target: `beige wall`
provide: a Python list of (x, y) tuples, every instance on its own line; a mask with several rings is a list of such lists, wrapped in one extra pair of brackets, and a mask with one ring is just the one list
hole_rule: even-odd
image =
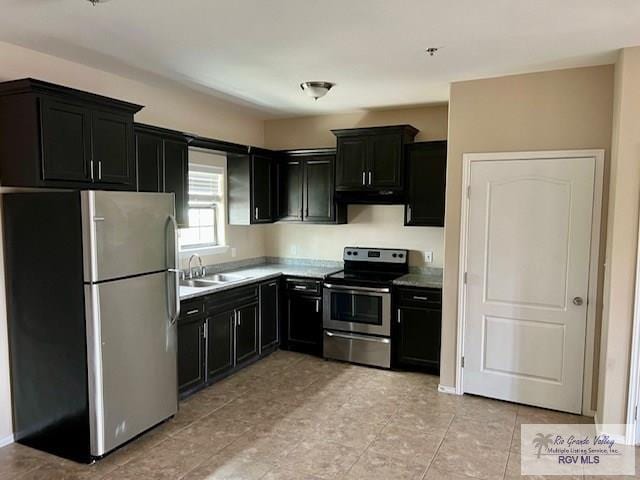
[(601, 423), (612, 424), (625, 423), (629, 380), (629, 364), (631, 344), (638, 231), (638, 203), (640, 196), (640, 47), (621, 50), (615, 69), (614, 107), (607, 244), (602, 335), (601, 365), (607, 367), (601, 369), (597, 420)]
[(459, 250), (462, 168), (462, 153), (537, 150), (588, 149), (605, 149), (607, 166), (611, 141), (613, 66), (598, 66), (454, 83), (450, 88), (448, 161), (445, 230), (445, 244), (441, 370), (441, 384), (449, 386), (455, 385), (458, 262)]
[[(0, 81), (28, 77), (33, 77), (141, 104), (147, 106), (135, 117), (138, 121), (241, 143), (264, 145), (264, 123), (260, 114), (239, 106), (184, 89), (166, 85), (150, 85), (30, 50), (0, 42)], [(6, 315), (3, 264), (0, 260), (0, 361), (0, 443), (12, 433), (6, 324)], [(228, 233), (230, 241), (236, 244), (238, 259), (263, 255), (263, 228), (233, 227)], [(230, 258), (230, 253), (214, 259)]]
[[(266, 249), (268, 255), (290, 257), (341, 260), (343, 247), (349, 245), (407, 248), (412, 250), (409, 263), (413, 266), (424, 266), (424, 251), (434, 251), (434, 262), (428, 266), (442, 267), (444, 256), (443, 229), (432, 227), (403, 227), (403, 206), (371, 206), (351, 205), (348, 212), (348, 224), (339, 226), (280, 224), (267, 226)], [(323, 147), (335, 147), (336, 140), (330, 129), (363, 127), (400, 124), (411, 124), (420, 130), (415, 141), (441, 140), (447, 138), (447, 105), (373, 111), (265, 121), (265, 143), (268, 148), (281, 149)]]

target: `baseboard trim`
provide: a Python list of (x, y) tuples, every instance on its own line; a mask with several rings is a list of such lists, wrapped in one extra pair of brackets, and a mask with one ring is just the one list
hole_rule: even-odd
[(614, 434), (607, 432), (602, 429), (602, 424), (599, 418), (598, 412), (596, 410), (594, 417), (594, 423), (596, 427), (597, 434), (606, 434), (617, 443), (622, 444), (629, 444), (627, 441), (626, 435)]
[(456, 388), (451, 386), (447, 386), (440, 384), (439, 383), (438, 390), (439, 392), (449, 394), (457, 395)]
[(0, 438), (0, 448), (10, 444), (14, 442), (14, 435), (12, 434), (9, 435), (3, 438)]

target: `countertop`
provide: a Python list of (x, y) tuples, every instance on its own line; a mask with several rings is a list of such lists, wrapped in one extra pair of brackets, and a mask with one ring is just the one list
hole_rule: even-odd
[(443, 279), (441, 274), (410, 273), (393, 281), (393, 285), (425, 288), (442, 288)]
[(299, 265), (285, 264), (269, 263), (228, 270), (221, 273), (239, 275), (247, 278), (241, 280), (212, 286), (210, 288), (180, 287), (180, 300), (185, 300), (258, 282), (264, 281), (284, 275), (323, 280), (326, 276), (341, 270), (341, 268), (336, 267)]

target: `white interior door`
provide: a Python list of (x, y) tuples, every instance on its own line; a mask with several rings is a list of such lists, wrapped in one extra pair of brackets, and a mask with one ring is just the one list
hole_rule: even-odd
[(591, 235), (594, 197), (595, 158), (589, 157), (471, 162), (470, 171), (470, 191), (467, 224), (466, 289), (463, 392), (581, 414)]

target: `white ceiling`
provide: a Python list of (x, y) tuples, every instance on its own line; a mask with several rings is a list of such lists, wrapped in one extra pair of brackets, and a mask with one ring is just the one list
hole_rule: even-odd
[[(636, 0), (228, 0), (113, 0), (95, 7), (84, 0), (0, 0), (0, 40), (6, 41), (121, 74), (136, 77), (148, 75), (164, 77), (202, 91), (256, 107), (267, 116), (285, 116), (443, 102), (448, 100), (448, 84), (452, 81), (612, 62), (617, 48), (640, 44), (640, 2)], [(325, 98), (315, 102), (299, 90), (299, 83), (309, 80), (327, 80), (338, 84)], [(434, 58), (425, 54), (424, 49), (431, 46), (443, 47)]]

